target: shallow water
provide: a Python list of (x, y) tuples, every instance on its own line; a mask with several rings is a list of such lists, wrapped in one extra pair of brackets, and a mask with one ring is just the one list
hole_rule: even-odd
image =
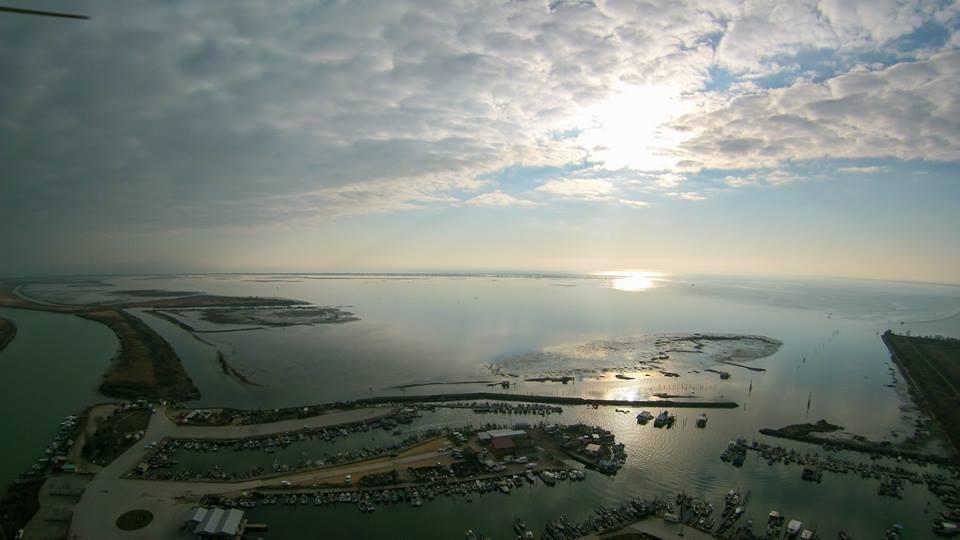
[[(447, 385), (393, 388), (400, 385), (431, 382), (496, 379), (486, 367), (510, 356), (638, 335), (693, 332), (765, 335), (784, 343), (774, 355), (749, 362), (767, 371), (753, 372), (728, 365), (730, 381), (701, 371), (714, 365), (704, 361), (699, 374), (684, 372), (676, 379), (655, 375), (628, 381), (581, 376), (571, 384), (518, 382), (508, 392), (643, 400), (658, 391), (734, 400), (742, 406), (733, 410), (710, 410), (707, 430), (692, 428), (698, 409), (678, 410), (679, 426), (671, 431), (637, 427), (633, 414), (625, 415), (606, 408), (567, 407), (562, 421), (583, 420), (612, 430), (628, 446), (628, 464), (615, 479), (592, 475), (585, 483), (554, 488), (533, 487), (511, 496), (487, 495), (469, 504), (461, 500), (433, 502), (418, 510), (390, 507), (365, 516), (351, 509), (275, 508), (254, 510), (253, 516), (271, 523), (270, 538), (300, 538), (294, 531), (313, 530), (331, 537), (391, 535), (410, 530), (410, 537), (460, 537), (468, 527), (504, 538), (517, 514), (540, 529), (544, 520), (566, 512), (572, 519), (596, 505), (632, 495), (651, 496), (684, 491), (719, 504), (723, 493), (736, 486), (752, 492), (748, 514), (759, 523), (770, 508), (819, 526), (823, 538), (833, 537), (841, 526), (861, 538), (875, 538), (894, 521), (906, 524), (910, 539), (926, 537), (934, 514), (922, 514), (929, 496), (924, 486), (908, 486), (904, 500), (882, 499), (876, 495), (877, 481), (825, 474), (822, 485), (801, 482), (799, 467), (769, 466), (753, 456), (738, 470), (717, 459), (729, 439), (758, 438), (757, 429), (824, 418), (857, 435), (894, 440), (907, 436), (915, 414), (878, 334), (887, 328), (959, 336), (960, 287), (844, 280), (793, 280), (752, 278), (670, 277), (648, 290), (628, 292), (612, 288), (613, 280), (590, 277), (445, 276), (392, 278), (381, 276), (282, 276), (272, 282), (268, 276), (188, 276), (151, 279), (109, 278), (109, 289), (32, 286), (26, 291), (43, 299), (85, 301), (101, 299), (110, 288), (192, 290), (221, 294), (289, 297), (325, 306), (342, 306), (362, 319), (352, 323), (278, 328), (232, 333), (200, 334), (206, 345), (174, 325), (145, 313), (139, 315), (174, 345), (204, 396), (197, 405), (269, 408), (377, 395), (424, 394), (489, 390), (485, 385)], [(226, 354), (231, 364), (261, 386), (246, 385), (223, 374), (215, 360), (217, 347)]]

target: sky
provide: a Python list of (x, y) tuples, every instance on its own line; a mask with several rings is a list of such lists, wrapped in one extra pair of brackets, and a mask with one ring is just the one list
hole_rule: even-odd
[(820, 275), (960, 283), (960, 7), (956, 3), (880, 0), (684, 1), (558, 0), (392, 2), (31, 0), (18, 6), (87, 13), (87, 21), (0, 14), (0, 275), (165, 272), (479, 271), (594, 272), (625, 270), (738, 274)]

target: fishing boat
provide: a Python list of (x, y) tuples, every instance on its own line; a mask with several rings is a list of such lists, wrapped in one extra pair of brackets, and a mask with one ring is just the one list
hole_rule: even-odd
[(654, 427), (661, 428), (667, 425), (668, 419), (669, 419), (669, 415), (668, 411), (663, 411), (654, 419)]
[(707, 423), (707, 417), (706, 413), (701, 413), (697, 418), (696, 422), (696, 426), (699, 428), (705, 428)]
[(819, 468), (805, 467), (802, 473), (802, 479), (808, 481), (821, 482), (822, 478), (822, 472)]
[(638, 424), (645, 425), (652, 419), (654, 418), (653, 414), (646, 410), (642, 410), (636, 417)]
[(941, 520), (934, 524), (933, 532), (937, 535), (944, 537), (952, 537), (960, 535), (960, 526), (959, 524), (947, 521)]

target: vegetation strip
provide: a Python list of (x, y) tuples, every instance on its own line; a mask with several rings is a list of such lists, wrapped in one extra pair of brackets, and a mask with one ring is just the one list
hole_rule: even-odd
[(137, 318), (121, 310), (105, 309), (105, 310), (81, 313), (77, 316), (104, 324), (114, 332), (120, 341), (120, 349), (104, 376), (100, 391), (107, 396), (133, 399), (148, 398), (182, 400), (197, 399), (201, 394), (187, 374), (174, 350), (162, 337)]

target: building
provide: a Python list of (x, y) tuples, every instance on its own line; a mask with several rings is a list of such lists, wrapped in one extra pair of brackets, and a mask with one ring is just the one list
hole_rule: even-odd
[(493, 453), (498, 456), (502, 456), (513, 453), (516, 448), (516, 444), (513, 439), (504, 437), (499, 437), (497, 438), (492, 438), (490, 444)]
[(237, 538), (242, 535), (246, 522), (243, 518), (245, 512), (235, 509), (209, 508), (195, 507), (187, 514), (184, 525), (188, 529), (192, 528), (194, 535), (199, 539), (205, 540), (210, 539)]
[(496, 429), (485, 432), (488, 433), (491, 439), (496, 438), (522, 439), (528, 436), (527, 432), (522, 430), (506, 429)]
[(601, 452), (602, 446), (598, 444), (589, 444), (584, 448), (584, 452), (588, 455), (594, 456), (598, 456)]
[(477, 433), (479, 442), (483, 444), (491, 443), (495, 439), (508, 439), (513, 440), (516, 445), (523, 445), (523, 442), (529, 439), (527, 432), (522, 430), (506, 429), (496, 429), (494, 430), (485, 431)]

